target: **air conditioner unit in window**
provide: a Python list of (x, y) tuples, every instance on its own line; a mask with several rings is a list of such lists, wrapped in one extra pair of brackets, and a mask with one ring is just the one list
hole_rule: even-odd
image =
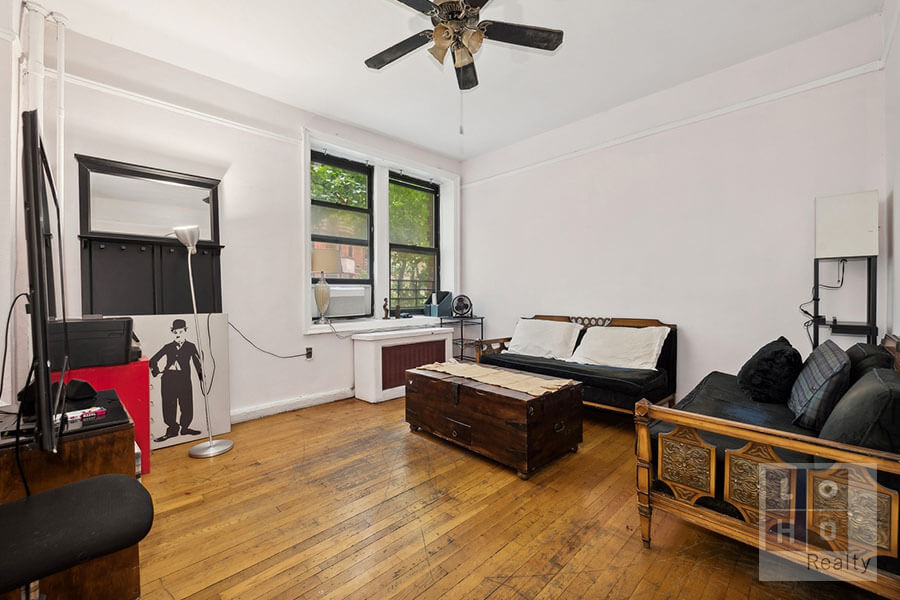
[[(330, 300), (326, 316), (329, 318), (369, 316), (372, 312), (372, 287), (368, 285), (340, 285), (330, 284)], [(314, 319), (318, 318), (319, 314), (316, 305), (312, 302), (311, 312)]]

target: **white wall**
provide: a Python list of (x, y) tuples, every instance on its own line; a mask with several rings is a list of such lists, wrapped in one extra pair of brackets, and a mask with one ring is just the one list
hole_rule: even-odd
[[(233, 335), (231, 342), (232, 407), (238, 418), (346, 395), (352, 385), (351, 344), (328, 335), (303, 336), (301, 318), (309, 312), (301, 270), (305, 245), (302, 229), (300, 129), (306, 127), (336, 139), (453, 173), (463, 170), (463, 292), (472, 295), (478, 313), (486, 315), (488, 336), (509, 334), (518, 316), (541, 313), (658, 317), (680, 325), (679, 394), (685, 393), (710, 369), (734, 372), (758, 345), (783, 333), (805, 353), (805, 337), (796, 305), (808, 298), (811, 282), (813, 197), (869, 189), (890, 190), (898, 174), (900, 85), (894, 53), (883, 76), (879, 64), (888, 19), (868, 19), (466, 162), (462, 167), (451, 159), (284, 105), (69, 32), (69, 70), (81, 78), (67, 85), (67, 156), (77, 152), (222, 178), (223, 300), (232, 320), (267, 348), (285, 353), (315, 347), (314, 362), (277, 360), (262, 356)], [(0, 115), (13, 97), (10, 45), (0, 38)], [(841, 295), (833, 306), (841, 318), (855, 317), (861, 273), (848, 276), (849, 296)], [(69, 224), (77, 223), (77, 171), (70, 157), (65, 185)], [(0, 298), (9, 297), (10, 246), (0, 244)], [(68, 231), (68, 280), (79, 281), (79, 256), (73, 230)], [(879, 323), (887, 323), (885, 259), (880, 264)], [(48, 120), (44, 139), (53, 140), (54, 80), (47, 81)], [(0, 147), (0, 190), (10, 182), (8, 149)], [(0, 0), (0, 17), (12, 27), (15, 1)], [(70, 293), (73, 312), (79, 312), (79, 293)], [(279, 260), (285, 253), (296, 255), (295, 265)], [(895, 0), (888, 0), (888, 15), (896, 15)], [(0, 209), (0, 228), (10, 214)]]
[(900, 52), (896, 47), (897, 22), (900, 17), (900, 3), (896, 0), (886, 0), (884, 12), (885, 62), (884, 74), (885, 84), (885, 117), (886, 191), (887, 213), (886, 225), (888, 229), (886, 254), (889, 262), (889, 275), (887, 288), (889, 293), (887, 331), (897, 333), (896, 319), (900, 312), (900, 280), (896, 272), (896, 251), (900, 226), (897, 208), (897, 186), (900, 181)]
[[(0, 192), (3, 198), (15, 198), (15, 187), (17, 167), (15, 155), (17, 118), (14, 92), (18, 85), (16, 54), (13, 42), (18, 24), (18, 3), (11, 0), (0, 0), (0, 141)], [(14, 243), (15, 219), (15, 205), (11, 200), (0, 201), (0, 308), (0, 329), (4, 326), (9, 303), (13, 297), (15, 269)], [(11, 376), (13, 359), (7, 358), (6, 382), (0, 402), (0, 406), (10, 403), (14, 395), (15, 382)], [(20, 306), (19, 315), (25, 314)], [(11, 354), (15, 346), (10, 346)]]
[[(463, 210), (463, 292), (471, 293), (477, 312), (486, 316), (487, 337), (510, 335), (517, 317), (540, 313), (594, 316), (653, 317), (679, 325), (678, 394), (684, 395), (711, 369), (734, 373), (760, 345), (783, 334), (806, 356), (810, 347), (796, 306), (811, 296), (815, 196), (884, 188), (884, 88), (880, 65), (881, 20), (869, 19), (844, 28), (464, 163)], [(864, 280), (860, 269), (849, 269), (845, 291), (831, 296), (825, 313), (849, 320), (863, 318)], [(884, 265), (882, 261), (879, 324), (885, 323)], [(859, 339), (837, 339), (846, 345)]]
[[(221, 218), (223, 305), (231, 320), (262, 347), (284, 354), (301, 353), (306, 346), (314, 347), (314, 360), (280, 360), (261, 354), (231, 331), (230, 366), (232, 419), (237, 420), (353, 395), (353, 343), (328, 334), (303, 336), (308, 282), (303, 277), (307, 243), (305, 238), (301, 130), (305, 127), (415, 163), (458, 173), (458, 162), (341, 123), (337, 123), (69, 32), (68, 71), (76, 77), (66, 85), (66, 213), (71, 229), (66, 233), (70, 307), (72, 314), (80, 313), (80, 256), (77, 238), (78, 208), (77, 166), (73, 154), (79, 153), (222, 179), (219, 198)], [(55, 79), (47, 78), (45, 139), (52, 148), (55, 134), (54, 113)], [(53, 67), (53, 47), (48, 48), (48, 67)]]

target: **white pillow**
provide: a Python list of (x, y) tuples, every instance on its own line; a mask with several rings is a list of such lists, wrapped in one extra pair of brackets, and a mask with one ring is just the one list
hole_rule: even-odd
[(548, 358), (567, 359), (571, 357), (577, 338), (582, 326), (571, 322), (553, 321), (537, 319), (520, 319), (516, 326), (508, 348), (507, 352), (517, 354)]
[(655, 369), (665, 340), (670, 328), (661, 326), (636, 328), (626, 327), (604, 327), (596, 326), (589, 328), (569, 362), (639, 369)]

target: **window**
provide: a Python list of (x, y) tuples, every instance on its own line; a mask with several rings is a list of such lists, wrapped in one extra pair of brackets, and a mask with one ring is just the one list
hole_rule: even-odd
[[(313, 251), (307, 261), (307, 269), (314, 261), (336, 271), (325, 273), (330, 289), (330, 301), (325, 315), (328, 320), (367, 319), (362, 323), (344, 323), (338, 328), (345, 331), (363, 331), (374, 326), (368, 318), (382, 319), (383, 309), (392, 315), (399, 313), (422, 314), (425, 302), (439, 289), (453, 290), (458, 280), (458, 253), (455, 244), (459, 229), (459, 179), (457, 175), (428, 165), (405, 164), (357, 148), (332, 145), (339, 140), (327, 141), (310, 137), (308, 203), (308, 241)], [(320, 274), (311, 271), (306, 324), (309, 333), (329, 333), (331, 329), (314, 323), (319, 318), (314, 289)], [(380, 322), (375, 328), (398, 326)]]
[(399, 308), (406, 312), (422, 312), (425, 301), (439, 286), (439, 186), (391, 172), (389, 185), (390, 283), (389, 287), (390, 309)]
[[(373, 270), (372, 167), (365, 164), (330, 156), (317, 152), (312, 152), (310, 174), (311, 210), (311, 239), (313, 248), (331, 248), (337, 250), (340, 258), (340, 272), (325, 273), (328, 282), (338, 289), (331, 295), (335, 310), (329, 309), (328, 316), (341, 317), (371, 316), (373, 312), (372, 294)], [(340, 306), (342, 301), (337, 298), (356, 298), (365, 298), (362, 304), (358, 301), (343, 302), (347, 306)], [(313, 283), (319, 278), (313, 272)]]

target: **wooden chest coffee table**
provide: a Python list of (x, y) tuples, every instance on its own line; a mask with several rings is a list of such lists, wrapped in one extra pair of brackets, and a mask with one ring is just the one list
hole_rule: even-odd
[(517, 470), (520, 478), (527, 479), (535, 470), (569, 452), (575, 452), (582, 439), (582, 384), (576, 381), (556, 391), (537, 396), (444, 373), (420, 369), (406, 371), (406, 419), (412, 432), (421, 429)]

